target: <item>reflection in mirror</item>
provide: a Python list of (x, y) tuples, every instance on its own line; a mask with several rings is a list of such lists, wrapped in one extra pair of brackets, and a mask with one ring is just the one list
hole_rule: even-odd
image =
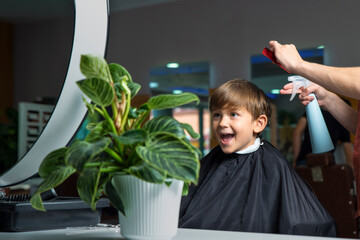
[[(83, 78), (79, 68), (80, 58), (81, 54), (85, 54), (90, 53), (104, 56), (107, 39), (108, 9), (108, 4), (107, 0), (75, 0), (73, 4), (75, 4), (76, 10), (74, 33), (68, 41), (69, 46), (72, 42), (72, 50), (67, 50), (62, 48), (63, 46), (54, 45), (58, 39), (62, 39), (64, 32), (57, 32), (52, 30), (59, 28), (60, 31), (64, 25), (60, 22), (56, 21), (54, 26), (48, 21), (36, 23), (32, 25), (20, 25), (18, 34), (15, 34), (15, 43), (24, 39), (26, 44), (32, 49), (20, 49), (19, 56), (15, 55), (15, 60), (18, 60), (21, 67), (15, 66), (23, 71), (17, 71), (17, 74), (25, 74), (16, 84), (26, 86), (26, 79), (30, 77), (45, 79), (49, 79), (49, 86), (53, 85), (57, 85), (61, 86), (64, 76), (66, 76), (60, 95), (53, 112), (40, 136), (20, 161), (12, 168), (0, 177), (0, 186), (6, 186), (15, 184), (23, 181), (36, 174), (39, 166), (43, 158), (52, 150), (66, 145), (72, 138), (82, 121), (86, 113), (86, 108), (82, 101), (82, 95), (80, 91), (76, 86), (75, 82)], [(43, 84), (40, 86), (28, 86), (29, 89), (33, 90), (38, 96), (47, 97), (51, 91)], [(66, 69), (68, 64), (67, 74), (42, 75), (46, 69), (58, 73), (59, 67)], [(35, 68), (27, 69), (28, 63), (36, 61)], [(33, 39), (29, 37), (36, 33), (40, 34)], [(63, 60), (68, 58), (71, 52), (70, 60)], [(44, 89), (45, 91), (38, 91), (38, 89)], [(20, 39), (16, 38), (19, 34)], [(64, 21), (72, 21), (68, 19)], [(60, 87), (55, 91), (59, 91)], [(65, 57), (60, 54), (65, 54)]]
[[(3, 73), (1, 81), (5, 85), (0, 89), (1, 111), (10, 111), (19, 116), (6, 119), (4, 114), (0, 114), (1, 121), (7, 130), (1, 131), (0, 139), (6, 139), (0, 150), (1, 155), (0, 168), (0, 174), (8, 169), (27, 152), (40, 134), (48, 119), (60, 93), (62, 84), (67, 71), (71, 50), (74, 26), (74, 0), (40, 2), (40, 6), (38, 0), (29, 1), (17, 0), (11, 1), (1, 1), (0, 7), (1, 55), (1, 72)], [(62, 38), (61, 47), (55, 42)], [(10, 127), (13, 131), (9, 131)], [(51, 70), (51, 75), (48, 70)]]
[[(5, 83), (5, 87), (0, 89), (2, 106), (0, 115), (2, 124), (6, 127), (7, 131), (1, 131), (0, 139), (8, 144), (2, 144), (0, 151), (1, 158), (0, 165), (0, 173), (4, 172), (21, 159), (36, 141), (48, 120), (60, 93), (66, 74), (70, 57), (73, 37), (75, 12), (73, 0), (64, 0), (62, 4), (55, 2), (43, 2), (40, 9), (36, 0), (29, 3), (19, 0), (0, 2), (0, 13), (1, 37), (5, 36), (6, 41), (1, 41), (0, 49), (6, 49), (1, 56), (1, 65), (4, 69), (1, 82)], [(4, 113), (6, 109), (17, 115), (9, 119), (4, 119)], [(63, 39), (60, 47), (56, 43), (57, 39)], [(11, 125), (13, 132), (8, 131)], [(9, 134), (13, 136), (9, 142)], [(58, 10), (51, 11), (52, 7)], [(53, 74), (49, 74), (49, 68)]]

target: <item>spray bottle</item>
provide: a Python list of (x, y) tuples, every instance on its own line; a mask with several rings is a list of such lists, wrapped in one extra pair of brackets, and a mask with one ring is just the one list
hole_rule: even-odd
[[(331, 151), (334, 147), (330, 136), (325, 122), (321, 111), (314, 93), (309, 94), (309, 96), (313, 96), (314, 100), (309, 103), (306, 107), (306, 111), (311, 142), (312, 148), (312, 152), (315, 154)], [(290, 101), (292, 101), (297, 92), (300, 87), (304, 87), (304, 88), (308, 87), (311, 83), (309, 80), (300, 76), (290, 76), (287, 80), (293, 82), (293, 89)]]

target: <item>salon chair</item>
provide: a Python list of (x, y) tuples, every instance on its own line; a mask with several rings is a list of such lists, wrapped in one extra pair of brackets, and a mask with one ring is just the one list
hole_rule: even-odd
[(300, 166), (296, 168), (297, 173), (309, 184), (323, 206), (335, 220), (339, 237), (346, 238), (359, 238), (359, 224), (358, 220), (354, 218), (356, 210), (356, 194), (353, 169), (348, 164), (341, 164), (335, 165), (334, 157), (332, 153), (325, 153), (321, 154), (308, 154), (306, 157), (306, 166)]

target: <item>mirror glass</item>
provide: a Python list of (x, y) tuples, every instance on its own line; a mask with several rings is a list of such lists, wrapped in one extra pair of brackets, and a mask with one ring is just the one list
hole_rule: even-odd
[[(105, 57), (108, 27), (108, 0), (93, 0), (89, 1), (75, 0), (72, 6), (76, 6), (75, 17), (61, 19), (52, 24), (47, 24), (51, 20), (36, 21), (28, 25), (24, 31), (26, 41), (22, 43), (30, 45), (30, 50), (24, 49), (19, 57), (21, 64), (15, 66), (16, 72), (29, 72), (36, 76), (27, 87), (37, 93), (36, 89), (44, 87), (44, 92), (51, 92), (45, 88), (59, 77), (61, 94), (54, 98), (56, 102), (53, 112), (49, 109), (30, 109), (24, 114), (27, 126), (21, 132), (27, 132), (26, 137), (32, 137), (36, 140), (29, 141), (29, 151), (10, 169), (0, 177), (0, 186), (9, 186), (24, 181), (36, 174), (42, 161), (50, 151), (67, 145), (77, 131), (83, 120), (87, 110), (83, 101), (83, 95), (75, 82), (84, 78), (79, 67), (81, 55), (90, 53)], [(61, 30), (66, 24), (61, 21), (70, 22), (73, 30), (69, 35), (71, 49), (63, 59), (61, 54), (57, 57), (57, 53), (63, 51), (62, 39), (66, 37)], [(14, 85), (21, 90), (22, 82), (31, 78), (26, 74), (14, 79)], [(43, 36), (33, 40), (26, 35), (31, 35), (32, 31)], [(63, 66), (67, 71), (63, 73), (58, 66)], [(35, 80), (43, 76), (41, 84)], [(48, 66), (43, 62), (52, 61)], [(43, 52), (38, 56), (36, 51)], [(37, 139), (35, 135), (41, 132)], [(38, 71), (31, 72), (32, 68)], [(38, 49), (33, 52), (33, 48)], [(43, 130), (39, 129), (44, 126)]]
[[(2, 103), (6, 102), (1, 108), (1, 117), (4, 128), (1, 139), (8, 135), (8, 140), (0, 149), (0, 173), (4, 172), (23, 157), (37, 139), (48, 120), (60, 94), (68, 70), (73, 40), (75, 9), (73, 0), (52, 1), (30, 1), (15, 0), (11, 1), (1, 1), (0, 6), (0, 16), (1, 36), (6, 36), (0, 47), (7, 50), (1, 57), (1, 62), (6, 62), (5, 74), (0, 82), (6, 82), (10, 88), (1, 88)], [(6, 110), (10, 115), (11, 117), (6, 116)], [(36, 63), (29, 66), (29, 62)]]

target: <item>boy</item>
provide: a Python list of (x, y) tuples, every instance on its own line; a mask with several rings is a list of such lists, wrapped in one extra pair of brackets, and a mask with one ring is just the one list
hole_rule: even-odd
[(235, 78), (216, 89), (211, 97), (209, 105), (212, 118), (212, 129), (219, 146), (215, 147), (201, 162), (200, 178), (198, 186), (191, 186), (188, 195), (182, 199), (180, 212), (179, 227), (192, 228), (237, 231), (323, 236), (336, 236), (335, 222), (318, 201), (316, 197), (309, 187), (297, 174), (280, 152), (269, 143), (260, 139), (260, 135), (266, 126), (271, 114), (271, 105), (263, 91), (250, 82)]

